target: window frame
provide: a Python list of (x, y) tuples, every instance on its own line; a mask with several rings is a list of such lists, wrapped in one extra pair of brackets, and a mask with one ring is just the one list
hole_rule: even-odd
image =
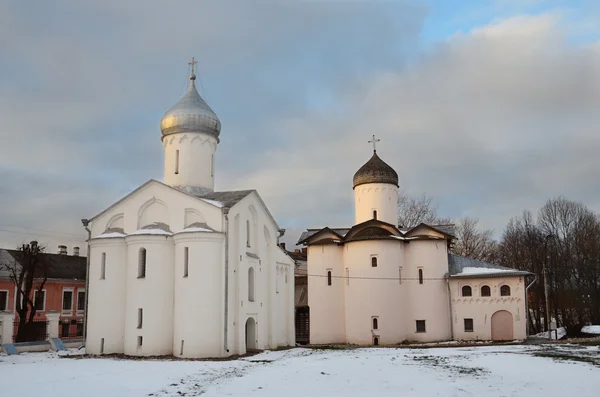
[[(474, 320), (471, 318), (464, 318), (463, 321), (464, 328), (464, 332), (474, 332)], [(470, 330), (467, 324), (469, 323), (470, 321)]]
[[(426, 320), (414, 320), (416, 321), (415, 326), (416, 326), (416, 330), (415, 333), (426, 333)], [(422, 330), (420, 330), (421, 327), (418, 326), (422, 323)]]
[(5, 306), (4, 308), (0, 307), (0, 311), (8, 311), (9, 302), (10, 294), (9, 290), (0, 290), (0, 293), (6, 293)]
[(141, 248), (138, 251), (138, 273), (137, 278), (140, 279), (144, 279), (146, 278), (147, 266), (147, 249), (143, 247), (139, 247)]
[(175, 154), (175, 167), (174, 174), (177, 175), (179, 174), (180, 153), (179, 149), (176, 149)]
[(250, 266), (247, 273), (248, 275), (248, 301), (250, 302), (254, 302), (255, 300), (255, 274), (254, 267)]
[[(463, 285), (461, 288), (461, 296), (464, 297), (472, 297), (473, 295), (472, 291), (472, 287), (469, 285)], [(468, 291), (468, 294), (465, 294), (465, 291)]]
[[(511, 296), (511, 289), (509, 285), (505, 284), (503, 284), (500, 288), (500, 296), (504, 297), (508, 297)], [(508, 291), (507, 295), (506, 293), (505, 295), (504, 291)]]
[(418, 279), (419, 285), (423, 285), (424, 283), (424, 271), (423, 267), (419, 267), (418, 270)]
[[(62, 288), (61, 299), (61, 312), (64, 313), (72, 313), (74, 308), (74, 299), (75, 291), (74, 287), (64, 287)], [(65, 309), (64, 304), (65, 306), (65, 295), (66, 291), (71, 293), (71, 298), (70, 307), (69, 309)]]
[(106, 252), (102, 252), (101, 257), (100, 276), (99, 280), (105, 280), (106, 278)]
[(184, 247), (184, 259), (183, 274), (183, 278), (188, 278), (189, 274), (189, 247)]
[(138, 308), (137, 315), (137, 329), (143, 329), (143, 308)]
[(374, 268), (378, 267), (378, 255), (371, 255), (371, 267)]
[(372, 316), (371, 319), (371, 329), (374, 330), (379, 330), (379, 325), (378, 316)]
[[(487, 285), (482, 285), (480, 289), (480, 296), (483, 297), (491, 297), (491, 288)], [(485, 295), (484, 296), (483, 290), (484, 292), (484, 287), (488, 293)]]
[(377, 216), (378, 214), (376, 209), (373, 209), (373, 219), (376, 220), (377, 220)]
[(332, 269), (328, 269), (326, 270), (327, 280), (327, 286), (332, 286)]
[[(80, 315), (85, 312), (86, 291), (86, 289), (84, 288), (78, 288), (77, 291), (77, 304), (76, 311), (78, 315)], [(79, 296), (82, 292), (84, 295), (83, 303), (83, 307), (81, 308), (80, 309), (79, 300)]]
[[(45, 312), (46, 306), (47, 293), (46, 289), (42, 289), (41, 291), (43, 294), (43, 296), (42, 309), (38, 309), (36, 308), (36, 312)], [(37, 303), (37, 293), (39, 292), (41, 292), (36, 289), (34, 291), (33, 302), (35, 307), (37, 306), (36, 301)]]

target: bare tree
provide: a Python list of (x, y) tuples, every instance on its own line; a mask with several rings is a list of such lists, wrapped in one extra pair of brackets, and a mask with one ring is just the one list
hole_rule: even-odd
[(446, 224), (453, 223), (451, 219), (438, 216), (437, 209), (433, 204), (433, 198), (424, 194), (418, 197), (414, 197), (409, 195), (404, 192), (400, 192), (398, 199), (398, 225), (405, 230), (416, 226), (421, 223), (425, 223), (433, 225), (438, 224)]
[(47, 278), (47, 266), (39, 260), (44, 248), (39, 246), (37, 241), (32, 241), (28, 244), (24, 244), (19, 247), (12, 262), (1, 264), (9, 273), (11, 279), (16, 287), (16, 312), (19, 319), (19, 324), (16, 339), (17, 342), (25, 341), (33, 327), (33, 321), (35, 317), (37, 309), (36, 303), (34, 300), (35, 291), (38, 291), (37, 296), (39, 300)]
[(453, 247), (453, 252), (458, 255), (488, 262), (493, 262), (497, 259), (498, 247), (497, 243), (493, 238), (493, 230), (487, 229), (481, 230), (477, 227), (479, 220), (476, 218), (466, 217), (461, 219), (456, 223), (455, 228), (457, 240)]

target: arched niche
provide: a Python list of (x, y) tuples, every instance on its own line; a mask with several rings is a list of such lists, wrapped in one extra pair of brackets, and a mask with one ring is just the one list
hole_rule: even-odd
[(123, 213), (119, 213), (112, 216), (107, 223), (106, 226), (105, 230), (114, 229), (119, 229), (124, 230), (124, 215)]
[(186, 228), (195, 223), (206, 224), (206, 220), (201, 212), (197, 210), (191, 208), (187, 208), (185, 209), (184, 218), (184, 228)]
[(165, 203), (160, 200), (153, 197), (141, 206), (138, 212), (138, 229), (151, 224), (159, 223), (169, 225), (168, 211)]

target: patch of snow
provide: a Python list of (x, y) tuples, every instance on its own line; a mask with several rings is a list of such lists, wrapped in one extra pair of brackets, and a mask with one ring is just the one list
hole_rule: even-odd
[(165, 235), (170, 236), (173, 234), (164, 230), (160, 229), (156, 228), (158, 229), (140, 229), (127, 235)]
[(92, 238), (95, 238), (93, 239), (104, 238), (114, 238), (125, 237), (125, 234), (117, 232), (108, 232), (110, 233), (105, 233)]
[(581, 331), (582, 333), (591, 334), (596, 334), (600, 335), (600, 325), (588, 325), (590, 326), (586, 326), (582, 327)]
[(220, 208), (224, 207), (225, 204), (221, 202), (214, 200), (202, 198), (200, 198), (204, 201), (208, 203), (218, 207)]
[(507, 272), (513, 272), (516, 270), (510, 269), (497, 269), (489, 268), (469, 267), (463, 267), (461, 273), (457, 273), (459, 274), (470, 275), (487, 274), (491, 274)]
[[(564, 337), (567, 333), (565, 327), (561, 327), (556, 330), (552, 330), (551, 333), (551, 339), (554, 340), (559, 340)], [(549, 332), (545, 331), (534, 335), (533, 336), (540, 338), (547, 338)]]
[[(204, 397), (227, 396), (284, 396), (288, 397), (329, 396), (398, 396), (399, 390), (406, 395), (423, 397), (432, 396), (525, 396), (563, 397), (566, 391), (578, 397), (597, 396), (600, 385), (599, 369), (588, 362), (577, 360), (555, 360), (548, 353), (556, 353), (563, 357), (569, 356), (593, 358), (594, 351), (587, 347), (575, 348), (553, 343), (553, 345), (531, 345), (431, 348), (369, 348), (330, 350), (297, 348), (288, 350), (268, 351), (250, 357), (229, 361), (139, 360), (100, 358), (60, 358), (57, 353), (31, 353), (0, 357), (0, 379), (3, 396), (38, 396), (53, 397), (76, 396), (165, 396), (200, 395)], [(65, 376), (69, 379), (61, 388), (57, 386)]]

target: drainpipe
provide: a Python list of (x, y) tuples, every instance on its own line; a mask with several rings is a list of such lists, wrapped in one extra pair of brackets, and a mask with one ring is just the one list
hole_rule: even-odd
[(452, 309), (451, 292), (449, 284), (449, 277), (450, 276), (446, 275), (447, 287), (448, 292), (449, 312), (450, 327), (451, 335), (451, 340), (454, 340), (453, 321), (452, 314)]
[(534, 274), (534, 280), (526, 287), (525, 292), (525, 298), (526, 318), (525, 316), (526, 324), (526, 337), (529, 337), (530, 333), (529, 313), (528, 298), (528, 291), (531, 286), (536, 283), (538, 279), (537, 275)]
[(224, 227), (225, 233), (225, 278), (224, 295), (225, 299), (224, 310), (224, 348), (225, 352), (229, 353), (228, 344), (228, 282), (229, 276), (228, 272), (229, 262), (229, 221), (228, 216), (229, 212), (229, 208), (223, 208), (225, 223)]
[(90, 259), (90, 249), (91, 231), (88, 227), (89, 223), (89, 219), (82, 219), (81, 221), (85, 229), (88, 233), (87, 246), (86, 265), (85, 298), (85, 307), (83, 323), (83, 346), (86, 347), (87, 337), (87, 328), (89, 293), (89, 281)]

